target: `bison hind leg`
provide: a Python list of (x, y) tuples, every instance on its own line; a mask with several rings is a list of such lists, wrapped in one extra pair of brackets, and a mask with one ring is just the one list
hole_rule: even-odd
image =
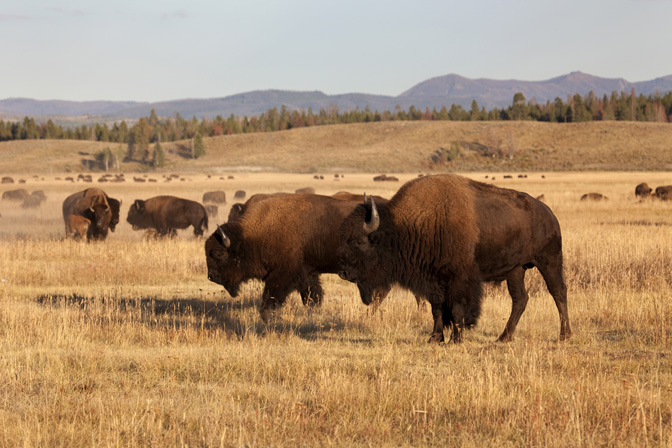
[(497, 340), (503, 342), (511, 341), (517, 325), (526, 307), (529, 298), (526, 290), (524, 281), (525, 275), (525, 271), (524, 267), (518, 267), (511, 272), (507, 277), (507, 287), (512, 300), (512, 308), (510, 316), (503, 332)]

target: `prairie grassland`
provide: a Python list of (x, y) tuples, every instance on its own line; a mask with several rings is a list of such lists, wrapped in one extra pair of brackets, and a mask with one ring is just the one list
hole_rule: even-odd
[[(235, 180), (217, 181), (201, 174), (185, 175), (185, 182), (102, 185), (109, 195), (123, 199), (121, 225), (103, 244), (64, 240), (60, 207), (66, 195), (92, 185), (68, 184), (51, 179), (26, 183), (27, 190), (43, 189), (49, 198), (39, 211), (28, 211), (2, 200), (0, 211), (0, 446), (318, 446), (437, 446), (671, 446), (672, 437), (672, 203), (634, 200), (634, 185), (644, 181), (654, 186), (672, 183), (667, 173), (549, 173), (528, 175), (527, 179), (496, 180), (497, 184), (545, 196), (563, 228), (572, 340), (558, 344), (559, 320), (555, 307), (536, 269), (526, 277), (531, 300), (511, 344), (494, 343), (509, 316), (510, 300), (505, 285), (487, 285), (482, 318), (461, 344), (427, 345), (432, 320), (428, 309), (418, 309), (410, 293), (396, 289), (374, 315), (361, 303), (355, 287), (333, 275), (324, 275), (325, 302), (319, 310), (306, 310), (295, 293), (267, 325), (261, 322), (256, 309), (263, 284), (251, 281), (235, 299), (207, 280), (203, 241), (182, 230), (174, 240), (148, 240), (124, 222), (132, 200), (170, 193), (200, 201), (203, 191), (224, 189), (231, 203), (235, 189), (257, 192), (290, 191), (309, 185), (326, 195), (341, 190), (391, 196), (401, 183), (372, 183), (370, 174), (351, 174), (340, 180), (316, 181), (310, 175), (236, 174)], [(611, 199), (598, 203), (579, 202), (580, 195), (590, 191), (601, 192)], [(217, 221), (224, 222), (229, 209), (224, 206)], [(468, 175), (483, 180), (485, 172)], [(402, 182), (415, 176), (399, 175)]]

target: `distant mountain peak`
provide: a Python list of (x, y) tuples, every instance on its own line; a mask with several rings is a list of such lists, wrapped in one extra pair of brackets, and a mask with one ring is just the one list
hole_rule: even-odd
[(369, 109), (380, 111), (393, 111), (398, 106), (406, 110), (411, 106), (422, 109), (448, 107), (454, 104), (469, 108), (475, 99), (479, 106), (487, 109), (508, 107), (512, 102), (513, 96), (520, 91), (528, 101), (534, 99), (540, 103), (560, 98), (564, 100), (576, 94), (586, 95), (591, 91), (598, 96), (635, 89), (636, 93), (647, 96), (657, 94), (663, 95), (672, 90), (672, 74), (646, 81), (632, 83), (622, 78), (602, 78), (579, 71), (573, 71), (567, 74), (541, 81), (499, 80), (484, 78), (472, 79), (453, 73), (428, 79), (417, 84), (397, 96), (388, 96), (353, 93), (328, 95), (320, 91), (291, 91), (274, 89), (250, 91), (225, 97), (205, 99), (183, 99), (150, 103), (126, 101), (94, 101), (82, 102), (59, 100), (42, 101), (25, 98), (12, 98), (0, 100), (0, 120), (3, 114), (16, 118), (24, 116), (41, 117), (94, 115), (103, 117), (106, 121), (147, 117), (153, 108), (159, 116), (173, 116), (178, 113), (184, 117), (213, 118), (217, 116), (251, 116), (258, 115), (270, 109), (285, 107), (289, 110), (307, 110), (311, 107), (314, 112), (335, 106), (340, 110)]

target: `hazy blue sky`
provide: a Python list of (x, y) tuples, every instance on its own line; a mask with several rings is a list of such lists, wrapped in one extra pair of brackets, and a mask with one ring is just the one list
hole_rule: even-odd
[(39, 99), (160, 101), (176, 99), (221, 97), (253, 90), (275, 89), (308, 91), (319, 90), (328, 94), (365, 93), (395, 96), (426, 79), (452, 73), (472, 78), (544, 80), (577, 70), (597, 76), (642, 81), (672, 74), (672, 0), (442, 0), (236, 0), (161, 0), (115, 0), (106, 2), (77, 0), (0, 0), (0, 98), (23, 97)]

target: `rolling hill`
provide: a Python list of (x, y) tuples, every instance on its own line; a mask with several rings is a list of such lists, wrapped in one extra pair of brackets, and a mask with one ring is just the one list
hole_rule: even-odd
[[(410, 122), (387, 122), (311, 127), (271, 133), (243, 134), (205, 138), (206, 156), (195, 160), (187, 156), (189, 142), (164, 143), (167, 165), (158, 172), (180, 171), (219, 174), (234, 172), (351, 173), (356, 172), (380, 173), (385, 172), (408, 173), (449, 171), (524, 172), (587, 170), (646, 171), (672, 170), (672, 136), (669, 123), (593, 122), (570, 124), (560, 124), (533, 122), (486, 122), (414, 121)], [(88, 171), (96, 153), (108, 147), (118, 154), (125, 154), (126, 145), (86, 141), (50, 140), (25, 140), (0, 143), (0, 174), (25, 173), (56, 173)], [(120, 166), (122, 172), (148, 171), (151, 167), (135, 162), (125, 163)]]

